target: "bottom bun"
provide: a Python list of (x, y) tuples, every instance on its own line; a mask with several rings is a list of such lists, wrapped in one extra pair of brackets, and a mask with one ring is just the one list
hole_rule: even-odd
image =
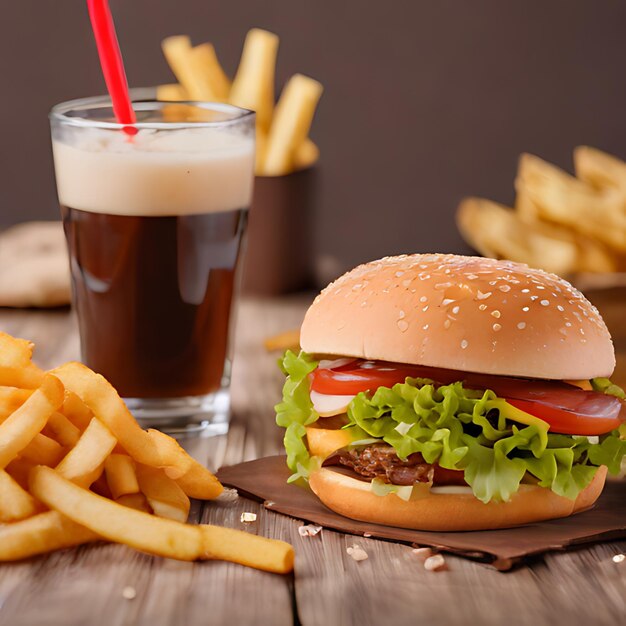
[(370, 483), (327, 468), (321, 468), (310, 475), (310, 485), (313, 491), (327, 507), (348, 518), (385, 525), (418, 530), (441, 531), (483, 530), (511, 527), (551, 519), (566, 517), (591, 507), (602, 492), (607, 472), (606, 467), (600, 467), (589, 485), (573, 500), (558, 495), (548, 489), (531, 485), (522, 485), (508, 502), (490, 502), (485, 504), (472, 495), (465, 493), (430, 493), (406, 501), (393, 494), (379, 496), (371, 492)]

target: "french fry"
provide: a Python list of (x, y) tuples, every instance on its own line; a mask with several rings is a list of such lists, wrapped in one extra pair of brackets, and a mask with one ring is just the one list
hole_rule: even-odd
[(211, 100), (222, 102), (227, 100), (231, 86), (231, 82), (225, 73), (218, 59), (213, 45), (209, 43), (203, 43), (191, 49), (190, 60), (195, 74), (205, 76), (205, 79), (210, 86), (211, 96)]
[(156, 91), (156, 97), (158, 101), (174, 102), (183, 101), (190, 99), (185, 89), (182, 85), (175, 83), (177, 84), (165, 84), (157, 86)]
[[(157, 517), (124, 506), (83, 489), (59, 475), (56, 471), (46, 467), (37, 467), (32, 470), (30, 481), (30, 492), (39, 500), (81, 526), (89, 529), (96, 535), (152, 554), (181, 560), (218, 559), (235, 562), (271, 572), (286, 573), (293, 569), (294, 554), (293, 549), (289, 544), (240, 531), (212, 526), (197, 526)], [(0, 546), (6, 542), (0, 534)], [(4, 556), (0, 550), (0, 560)]]
[[(13, 409), (7, 417), (0, 420), (0, 561), (12, 561), (100, 539), (109, 539), (153, 554), (186, 560), (219, 558), (274, 572), (287, 572), (293, 568), (293, 549), (287, 544), (228, 529), (185, 524), (190, 508), (189, 496), (209, 498), (219, 495), (223, 488), (214, 475), (194, 459), (172, 438), (158, 431), (145, 431), (140, 428), (113, 387), (103, 378), (82, 365), (70, 363), (55, 370), (56, 374), (42, 372), (30, 363), (30, 344), (10, 341), (4, 337), (6, 371), (10, 370), (13, 381), (22, 369), (38, 375), (39, 383), (34, 390), (0, 386), (0, 400), (6, 410)], [(53, 510), (40, 513), (47, 506)]]
[(616, 157), (604, 152), (588, 146), (580, 146), (574, 149), (574, 161), (576, 174), (579, 179), (599, 190), (610, 189), (618, 189), (622, 194), (626, 194), (626, 163)]
[(38, 506), (36, 500), (8, 473), (4, 470), (0, 470), (0, 523), (14, 522), (34, 515), (38, 510)]
[(100, 375), (95, 373), (82, 364), (70, 362), (54, 370), (54, 374), (62, 381), (66, 388), (79, 396), (96, 417), (103, 422), (131, 457), (144, 464), (157, 467), (171, 467), (172, 471), (182, 475), (191, 465), (191, 459), (173, 439), (168, 437), (157, 446), (149, 434), (140, 427), (114, 388)]
[(618, 190), (608, 189), (601, 193), (589, 185), (573, 177), (556, 167), (532, 155), (525, 154), (521, 156), (515, 188), (521, 193), (527, 194), (536, 206), (541, 217), (550, 221), (566, 225), (576, 231), (594, 238), (611, 248), (626, 253), (626, 199)]
[(75, 394), (66, 390), (64, 402), (61, 411), (82, 433), (89, 425), (94, 416), (92, 411), (87, 407), (79, 397)]
[(0, 332), (0, 366), (5, 367), (26, 367), (31, 364), (33, 344), (26, 340), (13, 337), (4, 332)]
[(48, 511), (23, 520), (0, 526), (0, 562), (19, 560), (65, 548), (79, 545), (97, 540), (97, 535), (54, 511)]
[(27, 367), (12, 367), (0, 366), (0, 385), (34, 390), (41, 385), (45, 374), (33, 364), (29, 364)]
[(105, 461), (118, 442), (104, 424), (94, 417), (76, 444), (57, 466), (56, 471), (66, 479), (87, 488), (101, 475)]
[(306, 169), (314, 165), (319, 159), (320, 151), (318, 147), (314, 142), (307, 138), (303, 143), (295, 148), (293, 160), (293, 166), (295, 170), (299, 170)]
[(186, 453), (182, 447), (172, 438), (159, 431), (150, 430), (146, 431), (142, 430), (116, 391), (104, 378), (78, 363), (68, 363), (53, 371), (65, 385), (67, 389), (78, 395), (82, 400), (107, 427), (127, 453), (136, 461), (145, 465), (162, 468), (170, 478), (176, 480), (188, 496), (209, 499), (216, 497), (224, 489), (215, 476)]
[(505, 258), (518, 262), (522, 262), (559, 274), (569, 274), (579, 271), (611, 271), (615, 269), (614, 261), (601, 246), (573, 232), (545, 222), (521, 220), (518, 213), (497, 203), (477, 198), (467, 198), (460, 203), (457, 213), (457, 225), (464, 238), (477, 250), (485, 256), (496, 258)]
[(46, 465), (50, 467), (56, 467), (65, 454), (64, 448), (56, 441), (39, 432), (20, 452), (20, 457), (36, 465), (39, 464)]
[(20, 389), (13, 387), (4, 386), (0, 388), (0, 423), (7, 417), (20, 407), (30, 396), (32, 394), (32, 390), (24, 389)]
[(323, 87), (317, 80), (297, 74), (289, 80), (280, 97), (270, 129), (265, 160), (264, 174), (270, 176), (278, 176), (290, 171), (293, 167), (295, 150), (303, 144), (308, 135), (317, 104), (323, 92)]
[(210, 78), (202, 72), (197, 71), (190, 39), (188, 36), (181, 35), (166, 38), (162, 42), (162, 49), (166, 59), (176, 77), (185, 90), (191, 100), (202, 101), (213, 101), (216, 97), (212, 89)]
[(274, 351), (279, 351), (283, 352), (289, 349), (294, 350), (300, 350), (300, 329), (292, 329), (267, 338), (264, 342), (265, 349), (269, 352)]
[(153, 513), (144, 494), (140, 493), (134, 493), (130, 494), (127, 494), (115, 499), (118, 504), (149, 514)]
[(183, 523), (187, 521), (190, 508), (190, 500), (181, 488), (160, 469), (138, 464), (136, 470), (137, 478), (141, 491), (145, 496), (150, 507), (157, 516), (178, 521)]
[(234, 105), (255, 111), (257, 127), (267, 133), (270, 127), (274, 105), (274, 88), (276, 60), (279, 42), (279, 38), (274, 34), (264, 30), (254, 28), (247, 33), (239, 66), (231, 88), (229, 100)]
[[(218, 497), (223, 490), (223, 487), (216, 477), (205, 467), (191, 457), (180, 447), (180, 453), (186, 455), (189, 462), (189, 465), (184, 473), (179, 473), (177, 466), (163, 467), (167, 476), (175, 480), (187, 496), (199, 499), (209, 500)], [(149, 429), (148, 432), (156, 446), (171, 446), (171, 438), (161, 431)]]
[(0, 424), (0, 469), (4, 469), (8, 463), (16, 457), (41, 431), (46, 424), (51, 414), (60, 408), (64, 398), (64, 389), (60, 381), (52, 375), (46, 374), (42, 383), (21, 407)]
[(528, 224), (534, 224), (538, 222), (543, 222), (540, 215), (539, 209), (537, 206), (529, 196), (523, 189), (518, 189), (515, 200), (515, 210), (521, 221), (522, 221)]
[(119, 501), (120, 498), (127, 495), (138, 494), (140, 491), (133, 460), (127, 455), (123, 454), (111, 454), (106, 460), (104, 466), (107, 482), (112, 495), (114, 499)]
[(42, 432), (49, 437), (55, 440), (61, 445), (65, 447), (73, 447), (79, 440), (81, 432), (66, 416), (59, 412), (55, 412), (50, 417)]

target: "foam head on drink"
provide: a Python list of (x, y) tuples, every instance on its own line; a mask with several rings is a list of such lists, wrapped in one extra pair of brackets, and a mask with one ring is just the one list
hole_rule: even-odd
[(254, 138), (222, 128), (202, 127), (171, 130), (141, 130), (130, 140), (123, 132), (92, 128), (68, 129), (63, 135), (52, 138), (58, 192), (71, 259), (74, 303), (78, 314), (83, 361), (112, 381), (126, 398), (171, 398), (203, 395), (219, 390), (228, 353), (230, 309), (253, 184)]

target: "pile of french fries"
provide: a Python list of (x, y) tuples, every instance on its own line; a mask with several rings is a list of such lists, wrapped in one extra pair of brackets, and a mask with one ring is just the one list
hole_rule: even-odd
[[(316, 108), (323, 91), (322, 85), (317, 81), (301, 74), (294, 75), (287, 83), (276, 105), (274, 101), (275, 68), (279, 42), (278, 35), (256, 28), (248, 32), (237, 72), (232, 82), (221, 67), (214, 48), (209, 42), (192, 47), (190, 38), (184, 35), (168, 37), (161, 43), (164, 55), (178, 83), (157, 86), (157, 100), (171, 102), (190, 101), (226, 102), (256, 112), (256, 174), (263, 176), (279, 176), (312, 166), (319, 159), (319, 149), (308, 136)], [(181, 106), (173, 108), (175, 117), (181, 110)]]
[(174, 439), (159, 431), (141, 429), (113, 387), (101, 376), (79, 363), (68, 363), (46, 373), (32, 363), (32, 343), (0, 332), (0, 562), (17, 560), (85, 543), (103, 540), (124, 544), (147, 553), (182, 560), (216, 559), (230, 561), (271, 572), (284, 573), (292, 570), (294, 557), (293, 548), (287, 543), (236, 530), (216, 526), (187, 524), (191, 498), (214, 499), (223, 491), (222, 485), (210, 471), (190, 456)]
[(615, 157), (590, 147), (580, 146), (574, 150), (575, 177), (534, 155), (522, 154), (515, 183), (516, 197), (514, 210), (486, 199), (467, 198), (462, 201), (457, 211), (457, 224), (463, 236), (469, 244), (485, 256), (521, 262), (562, 275), (573, 275), (583, 273), (610, 273), (626, 271), (626, 163)]

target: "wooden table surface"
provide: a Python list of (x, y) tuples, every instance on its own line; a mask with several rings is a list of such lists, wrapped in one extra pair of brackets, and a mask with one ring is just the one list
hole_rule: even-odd
[[(295, 576), (278, 576), (220, 562), (184, 563), (147, 556), (122, 546), (101, 544), (82, 547), (19, 563), (0, 566), (0, 626), (139, 624), (149, 626), (195, 624), (347, 625), (370, 626), (417, 624), (541, 625), (546, 624), (595, 625), (624, 623), (626, 612), (626, 563), (617, 566), (610, 557), (626, 550), (626, 541), (600, 544), (564, 553), (554, 553), (508, 573), (499, 573), (490, 567), (452, 556), (446, 557), (449, 571), (427, 573), (406, 545), (349, 536), (324, 529), (317, 537), (302, 538), (297, 531), (302, 522), (265, 510), (255, 502), (241, 498), (232, 503), (194, 503), (190, 519), (241, 528), (240, 516), (243, 511), (258, 513), (257, 522), (246, 525), (246, 530), (291, 541), (297, 551)], [(281, 432), (274, 424), (273, 406), (278, 400), (283, 379), (275, 364), (276, 356), (265, 353), (261, 340), (271, 334), (298, 326), (310, 298), (299, 297), (264, 301), (244, 301), (239, 310), (233, 386), (233, 415), (228, 435), (183, 440), (185, 447), (212, 468), (281, 452)], [(0, 311), (0, 329), (36, 342), (36, 360), (45, 367), (78, 357), (78, 341), (72, 316), (66, 311)], [(611, 296), (602, 308), (614, 333), (621, 328), (625, 300)], [(355, 562), (345, 551), (356, 542), (370, 555), (366, 561)], [(122, 592), (129, 586), (137, 593), (133, 599), (125, 599)], [(623, 335), (616, 343), (620, 353), (626, 355)]]

